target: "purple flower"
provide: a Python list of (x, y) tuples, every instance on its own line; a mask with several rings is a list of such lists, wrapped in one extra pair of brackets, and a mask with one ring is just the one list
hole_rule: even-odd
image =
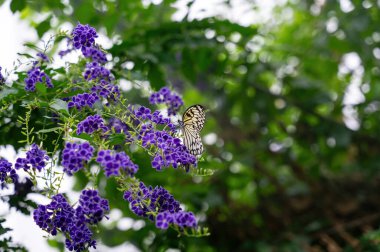
[(96, 241), (92, 237), (92, 233), (87, 224), (94, 224), (93, 220), (100, 221), (103, 216), (99, 219), (100, 215), (93, 209), (108, 211), (108, 202), (97, 195), (97, 191), (93, 190), (83, 190), (81, 197), (90, 194), (92, 197), (85, 197), (85, 199), (81, 198), (80, 201), (79, 206), (75, 209), (70, 205), (62, 194), (58, 194), (52, 197), (52, 201), (47, 205), (38, 205), (37, 209), (34, 210), (33, 215), (34, 220), (39, 227), (52, 235), (56, 235), (58, 232), (62, 232), (66, 238), (65, 245), (68, 250), (82, 251), (96, 246)]
[(167, 229), (171, 223), (181, 228), (189, 227), (194, 228), (197, 226), (197, 222), (195, 217), (193, 213), (180, 210), (181, 211), (179, 211), (175, 213), (171, 213), (167, 211), (159, 213), (156, 217), (156, 227), (162, 229)]
[(48, 88), (53, 88), (53, 85), (51, 80), (48, 75), (47, 75), (42, 71), (41, 71), (39, 67), (35, 67), (28, 71), (28, 75), (26, 79), (24, 80), (26, 85), (25, 88), (26, 91), (35, 91), (35, 85), (38, 83), (45, 83)]
[(152, 120), (151, 110), (150, 109), (143, 106), (141, 106), (141, 107), (134, 111), (134, 115), (139, 119), (144, 120)]
[(155, 111), (152, 115), (152, 122), (153, 122), (160, 125), (165, 125), (169, 127), (170, 131), (174, 132), (172, 133), (176, 132), (176, 126), (172, 123), (171, 122), (170, 118), (164, 118), (164, 116), (159, 112), (161, 111)]
[(197, 226), (197, 222), (195, 217), (193, 213), (191, 212), (180, 211), (172, 215), (173, 217), (173, 223), (178, 226), (181, 227), (190, 227), (194, 228)]
[(108, 127), (104, 124), (104, 120), (103, 119), (100, 115), (97, 114), (93, 116), (88, 116), (85, 120), (81, 121), (77, 126), (77, 130), (76, 132), (78, 135), (82, 133), (92, 134), (92, 133), (96, 131), (101, 130), (105, 133), (108, 129)]
[(72, 97), (70, 102), (68, 104), (68, 108), (73, 108), (74, 106), (79, 110), (80, 110), (84, 107), (87, 106), (91, 108), (93, 107), (93, 106), (99, 99), (98, 95), (95, 93), (82, 93), (84, 94), (79, 94), (75, 96)]
[(179, 202), (175, 200), (173, 196), (165, 189), (161, 187), (155, 187), (154, 189), (151, 187), (146, 187), (144, 183), (140, 182), (138, 186), (134, 185), (128, 190), (124, 192), (124, 199), (130, 203), (130, 208), (135, 214), (139, 216), (148, 217), (152, 218), (152, 216), (148, 214), (151, 212), (161, 212), (168, 211), (172, 213), (177, 212), (181, 210)]
[(47, 205), (38, 205), (37, 209), (33, 211), (33, 216), (34, 220), (39, 227), (49, 233), (53, 235), (57, 235), (57, 228), (63, 231), (67, 231), (69, 223), (73, 220), (75, 213), (74, 209), (71, 206), (67, 201), (65, 197), (61, 194), (58, 194), (52, 197), (52, 201)]
[(73, 250), (76, 251), (82, 251), (87, 250), (91, 247), (96, 248), (96, 242), (92, 237), (92, 232), (86, 224), (81, 220), (77, 218), (76, 218), (68, 225), (68, 229), (67, 232), (70, 238), (66, 238), (65, 243), (66, 248), (71, 251)]
[(47, 55), (43, 53), (39, 52), (38, 54), (37, 52), (37, 56), (43, 61), (48, 62), (50, 61)]
[(10, 178), (14, 184), (15, 183), (18, 181), (18, 174), (17, 176), (16, 171), (12, 166), (12, 164), (5, 159), (1, 158), (0, 159), (0, 181), (1, 189), (2, 189), (7, 187), (6, 182), (7, 184), (7, 179)]
[(155, 223), (157, 228), (163, 229), (167, 229), (172, 222), (173, 224), (173, 218), (171, 213), (167, 211), (166, 212), (162, 212), (157, 215), (156, 218), (156, 223)]
[(112, 100), (116, 100), (116, 98), (120, 96), (120, 91), (118, 87), (119, 86), (114, 85), (108, 81), (103, 79), (102, 79), (91, 88), (91, 91), (96, 93), (105, 98), (111, 99)]
[(36, 144), (32, 144), (31, 148), (26, 154), (26, 158), (17, 158), (15, 166), (16, 170), (22, 168), (26, 171), (30, 169), (31, 167), (36, 169), (40, 171), (44, 168), (46, 164), (47, 163), (44, 163), (50, 159), (48, 155), (47, 156), (46, 151), (39, 149), (38, 145)]
[(192, 165), (196, 166), (197, 162), (197, 159), (187, 151), (186, 147), (182, 144), (180, 139), (171, 136), (168, 132), (164, 131), (155, 131), (147, 126), (143, 125), (139, 133), (139, 136), (142, 140), (142, 146), (147, 147), (154, 145), (160, 149), (154, 157), (152, 161), (152, 165), (156, 170), (160, 170), (164, 167), (169, 167), (170, 165), (176, 168), (180, 165), (187, 166)]
[(69, 175), (71, 175), (76, 172), (83, 168), (86, 163), (90, 160), (93, 155), (94, 148), (87, 142), (81, 144), (79, 143), (66, 143), (66, 145), (62, 153), (62, 165), (64, 168), (64, 172), (68, 174)]
[(106, 54), (98, 48), (94, 47), (85, 47), (82, 51), (83, 55), (87, 58), (92, 58), (92, 61), (102, 64), (105, 64), (107, 61)]
[(95, 224), (101, 221), (104, 216), (105, 218), (105, 214), (109, 212), (109, 205), (108, 200), (104, 199), (99, 196), (99, 192), (96, 190), (83, 190), (80, 197), (79, 201), (79, 205), (77, 209), (77, 211), (81, 211), (81, 213), (85, 216), (85, 220), (86, 222), (91, 224)]
[(182, 100), (178, 95), (173, 92), (171, 92), (169, 88), (165, 87), (164, 87), (159, 90), (159, 91), (152, 94), (149, 99), (150, 104), (159, 104), (164, 103), (167, 105), (168, 109), (168, 115), (176, 115), (178, 112), (181, 106), (184, 104)]
[(137, 171), (138, 170), (138, 166), (131, 161), (128, 155), (127, 155), (123, 152), (119, 152), (115, 153), (110, 150), (101, 150), (98, 154), (96, 161), (104, 168), (106, 176), (108, 177), (112, 176), (116, 176), (120, 175), (120, 169), (126, 172), (129, 176), (133, 176)]
[(91, 62), (86, 65), (86, 68), (84, 74), (84, 78), (87, 80), (94, 80), (96, 79), (110, 81), (113, 79), (110, 71), (96, 62)]
[(72, 39), (74, 48), (83, 50), (81, 51), (83, 52), (87, 48), (93, 46), (95, 42), (95, 38), (99, 37), (98, 36), (95, 29), (92, 27), (88, 25), (83, 25), (79, 23), (78, 24), (74, 29), (72, 33)]
[[(181, 228), (189, 227), (193, 228), (197, 226), (197, 222), (193, 213), (191, 212), (186, 212), (181, 209), (179, 202), (175, 200), (173, 196), (165, 189), (161, 187), (156, 187), (154, 188), (145, 186), (145, 185), (142, 181), (138, 184), (132, 184), (128, 190), (124, 192), (123, 198), (130, 203), (130, 208), (136, 215), (148, 218), (156, 223), (156, 227), (162, 229), (167, 229), (171, 223)], [(158, 214), (154, 220), (154, 213)]]

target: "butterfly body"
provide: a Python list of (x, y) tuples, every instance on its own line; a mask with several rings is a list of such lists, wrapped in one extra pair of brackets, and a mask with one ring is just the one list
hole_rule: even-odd
[(203, 145), (201, 141), (200, 132), (203, 128), (205, 121), (205, 108), (201, 105), (197, 104), (189, 107), (184, 113), (182, 117), (182, 121), (181, 125), (183, 134), (183, 140), (184, 144), (187, 148), (190, 154), (197, 156), (202, 154), (203, 150)]

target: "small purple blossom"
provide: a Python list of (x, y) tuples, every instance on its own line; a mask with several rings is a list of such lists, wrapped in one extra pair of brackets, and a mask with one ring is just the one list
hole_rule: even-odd
[(42, 60), (40, 61), (49, 62), (50, 61), (47, 55), (41, 52), (39, 52), (38, 54), (37, 52), (37, 56)]
[(167, 229), (172, 222), (173, 224), (173, 218), (171, 213), (167, 211), (159, 213), (156, 217), (156, 223), (155, 223), (157, 228), (163, 229)]
[(111, 75), (111, 72), (106, 68), (100, 65), (99, 63), (95, 62), (91, 62), (86, 65), (86, 68), (84, 74), (84, 78), (87, 80), (92, 80), (96, 79), (110, 81), (113, 79)]
[(39, 149), (38, 145), (36, 144), (32, 144), (31, 148), (26, 154), (26, 158), (17, 158), (15, 166), (16, 169), (23, 169), (26, 171), (30, 169), (30, 168), (34, 168), (40, 171), (46, 166), (46, 162), (50, 159), (48, 155), (47, 156), (46, 151)]
[(128, 155), (123, 152), (113, 152), (110, 150), (101, 150), (98, 154), (96, 161), (104, 168), (106, 176), (108, 177), (112, 176), (116, 176), (120, 175), (120, 170), (122, 170), (126, 172), (129, 176), (133, 176), (138, 170), (138, 166), (131, 161)]
[(72, 33), (72, 39), (74, 48), (83, 50), (81, 51), (83, 52), (87, 48), (93, 46), (95, 42), (95, 38), (99, 37), (98, 36), (95, 29), (87, 24), (88, 25), (83, 25), (79, 23), (78, 24), (74, 29)]
[(92, 108), (93, 106), (99, 99), (98, 95), (95, 93), (82, 93), (84, 94), (79, 94), (75, 96), (72, 97), (70, 102), (68, 102), (68, 108), (71, 108), (76, 107), (76, 109), (80, 110), (84, 107), (88, 106), (88, 107)]
[(104, 64), (107, 62), (107, 58), (105, 53), (99, 49), (94, 47), (85, 47), (82, 51), (83, 55), (87, 58), (92, 58), (92, 61), (102, 64)]
[(86, 163), (90, 160), (93, 155), (94, 148), (87, 142), (81, 144), (79, 143), (68, 143), (70, 142), (66, 143), (65, 147), (62, 153), (62, 165), (64, 168), (64, 172), (68, 174), (68, 175), (72, 175), (76, 172), (83, 168)]
[(81, 220), (77, 218), (76, 218), (71, 222), (69, 223), (67, 232), (70, 239), (66, 238), (65, 240), (65, 244), (66, 248), (70, 251), (88, 251), (88, 247), (89, 249), (91, 247), (96, 248), (96, 240), (92, 239), (93, 234), (89, 227)]
[(155, 111), (152, 115), (152, 122), (153, 122), (160, 125), (164, 125), (168, 126), (171, 131), (174, 132), (176, 131), (176, 126), (171, 122), (170, 118), (166, 118), (159, 112), (161, 111)]
[(92, 133), (96, 131), (101, 130), (104, 132), (105, 132), (109, 129), (108, 128), (105, 124), (103, 118), (99, 115), (97, 114), (93, 116), (88, 116), (85, 120), (81, 121), (77, 126), (77, 130), (76, 132), (78, 135), (82, 133), (92, 134)]
[(10, 178), (14, 184), (15, 183), (18, 181), (18, 174), (17, 176), (16, 171), (12, 166), (12, 164), (5, 159), (1, 158), (0, 159), (0, 185), (1, 189), (8, 187), (6, 186), (8, 178)]
[(145, 120), (151, 120), (152, 118), (151, 111), (150, 109), (143, 106), (139, 107), (136, 111), (135, 109), (134, 114), (138, 119)]
[(180, 210), (181, 211), (179, 211), (175, 213), (171, 213), (167, 211), (159, 213), (156, 217), (155, 223), (157, 228), (163, 229), (167, 229), (171, 223), (181, 228), (189, 227), (194, 229), (197, 225), (197, 221), (193, 213)]
[(83, 190), (80, 196), (79, 203), (79, 207), (78, 205), (77, 211), (81, 211), (81, 213), (85, 216), (86, 220), (85, 219), (86, 222), (91, 224), (95, 224), (101, 221), (105, 215), (110, 210), (108, 200), (101, 198), (98, 191), (96, 190)]
[(168, 115), (176, 115), (178, 112), (180, 108), (184, 103), (183, 101), (178, 95), (173, 92), (171, 92), (169, 88), (165, 87), (164, 87), (159, 90), (159, 91), (152, 94), (149, 99), (150, 104), (159, 104), (164, 103), (167, 105), (168, 109)]
[(197, 226), (197, 222), (195, 217), (193, 213), (192, 212), (180, 211), (178, 212), (173, 214), (173, 223), (178, 226), (183, 228), (184, 227), (190, 227), (194, 228)]
[(91, 91), (96, 93), (105, 98), (110, 98), (108, 99), (116, 100), (116, 98), (120, 96), (120, 91), (118, 87), (119, 86), (114, 85), (108, 81), (103, 79), (102, 79), (91, 88)]
[(51, 80), (47, 74), (42, 71), (41, 71), (39, 67), (35, 67), (28, 71), (28, 75), (26, 79), (24, 80), (26, 85), (25, 88), (26, 91), (35, 91), (35, 85), (38, 83), (45, 83), (45, 85), (49, 88), (53, 88), (53, 85)]

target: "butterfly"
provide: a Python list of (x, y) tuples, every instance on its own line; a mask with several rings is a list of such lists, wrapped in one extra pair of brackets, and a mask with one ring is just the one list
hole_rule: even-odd
[(201, 155), (203, 151), (203, 146), (200, 135), (200, 131), (203, 129), (205, 121), (205, 107), (198, 104), (187, 108), (182, 117), (181, 127), (183, 134), (183, 143), (187, 148), (190, 154), (195, 155), (193, 156)]

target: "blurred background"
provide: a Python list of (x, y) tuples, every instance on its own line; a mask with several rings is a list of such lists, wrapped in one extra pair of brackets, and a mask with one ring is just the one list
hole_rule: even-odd
[[(177, 251), (380, 251), (380, 142), (379, 133), (380, 111), (380, 2), (373, 0), (280, 0), (276, 1), (234, 0), (177, 0), (93, 0), (31, 1), (21, 0), (1, 1), (0, 65), (10, 70), (18, 52), (25, 52), (24, 42), (33, 42), (42, 47), (51, 35), (61, 30), (70, 31), (78, 22), (94, 26), (101, 35), (99, 42), (110, 54), (113, 72), (131, 103), (148, 104), (146, 88), (157, 90), (163, 86), (170, 86), (183, 95), (186, 107), (198, 103), (209, 108), (205, 127), (202, 132), (205, 149), (204, 160), (198, 164), (200, 168), (214, 170), (214, 175), (205, 177), (192, 177), (179, 170), (169, 169), (159, 173), (150, 168), (150, 161), (144, 156), (135, 157), (141, 168), (137, 176), (147, 184), (164, 186), (190, 210), (196, 213), (202, 225), (209, 227), (211, 235), (204, 238), (177, 237), (174, 231), (161, 232), (155, 229), (153, 224), (138, 219), (133, 215), (117, 190), (115, 181), (109, 180), (102, 190), (114, 210), (109, 221), (97, 231), (97, 239), (101, 245), (99, 251)], [(76, 191), (86, 188), (87, 180), (83, 174), (79, 173), (68, 185)], [(18, 136), (11, 138), (3, 136), (0, 140), (0, 145), (12, 145), (19, 149)], [(49, 245), (62, 251), (64, 245), (51, 239)], [(62, 45), (52, 48), (51, 55), (66, 44), (63, 40)], [(30, 244), (29, 251), (44, 251), (35, 247)], [(54, 64), (60, 64), (60, 58), (55, 56)]]

